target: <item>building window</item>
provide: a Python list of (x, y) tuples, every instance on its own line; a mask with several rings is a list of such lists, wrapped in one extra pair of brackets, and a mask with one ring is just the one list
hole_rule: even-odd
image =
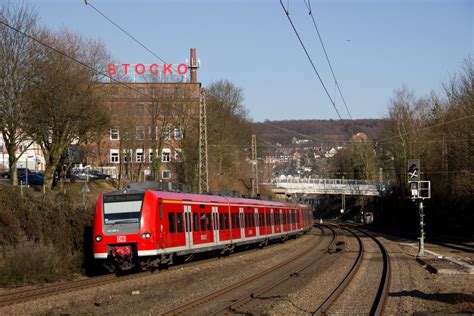
[(163, 170), (162, 173), (162, 179), (169, 179), (171, 178), (171, 174), (170, 170)]
[(143, 149), (137, 149), (136, 152), (136, 162), (144, 162)]
[(165, 149), (162, 149), (162, 162), (169, 162), (171, 157), (171, 150), (167, 148), (163, 148)]
[(170, 140), (170, 133), (169, 129), (165, 129), (167, 128), (163, 129), (163, 140)]
[(143, 127), (136, 127), (136, 140), (144, 140), (145, 136), (145, 131)]
[(113, 140), (119, 140), (119, 129), (117, 128), (113, 128), (111, 129), (110, 130), (110, 139)]
[(175, 152), (174, 159), (177, 161), (182, 161), (182, 150), (179, 148), (175, 148)]
[(181, 140), (182, 138), (182, 133), (180, 128), (174, 128), (174, 136), (175, 140)]
[(113, 163), (119, 163), (120, 159), (119, 154), (119, 150), (117, 149), (110, 149), (110, 162)]
[(144, 104), (137, 104), (135, 108), (135, 111), (136, 115), (144, 115)]

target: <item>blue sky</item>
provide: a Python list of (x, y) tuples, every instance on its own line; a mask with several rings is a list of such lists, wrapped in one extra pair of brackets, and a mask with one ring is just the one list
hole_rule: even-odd
[[(254, 121), (290, 119), (336, 119), (337, 115), (305, 56), (278, 0), (204, 0), (198, 1), (172, 0), (89, 0), (96, 7), (144, 43), (167, 62), (177, 64), (188, 58), (190, 47), (196, 47), (201, 64), (197, 78), (205, 85), (220, 79), (227, 79), (244, 90), (246, 108)], [(418, 96), (426, 95), (432, 90), (440, 92), (443, 82), (462, 67), (463, 60), (474, 52), (474, 1), (466, 0), (330, 0), (311, 0), (313, 11), (343, 94), (353, 118), (380, 118), (387, 115), (388, 102), (394, 90), (404, 85)], [(80, 0), (24, 0), (38, 8), (41, 23), (55, 29), (66, 27), (88, 37), (100, 39), (117, 61), (125, 63), (153, 63), (157, 61), (151, 54), (136, 44)], [(330, 92), (334, 95), (334, 82), (303, 0), (284, 0), (285, 5), (289, 3), (290, 14)], [(344, 119), (349, 117), (338, 95), (335, 103)]]

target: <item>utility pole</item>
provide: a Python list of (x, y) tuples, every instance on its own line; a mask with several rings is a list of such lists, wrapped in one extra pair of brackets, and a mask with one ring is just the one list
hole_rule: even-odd
[(251, 154), (252, 166), (252, 196), (254, 197), (258, 195), (259, 194), (258, 185), (258, 164), (257, 153), (256, 136), (254, 133), (252, 136)]
[(204, 89), (202, 89), (200, 95), (199, 118), (199, 189), (199, 194), (205, 193), (209, 191), (208, 178), (208, 166), (207, 143), (207, 137), (206, 102)]

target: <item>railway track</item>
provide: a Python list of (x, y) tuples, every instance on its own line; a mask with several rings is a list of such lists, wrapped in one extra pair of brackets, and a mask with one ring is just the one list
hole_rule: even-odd
[(365, 247), (361, 237), (357, 233), (363, 234), (372, 240), (378, 247), (382, 257), (382, 262), (383, 266), (379, 282), (376, 293), (371, 305), (370, 310), (365, 311), (364, 314), (367, 313), (371, 315), (380, 315), (387, 297), (390, 279), (390, 259), (387, 251), (379, 240), (365, 231), (352, 227), (339, 226), (343, 229), (351, 233), (356, 239), (359, 245), (359, 250), (355, 261), (344, 277), (319, 307), (311, 313), (314, 315), (320, 315), (327, 314), (330, 308), (333, 308), (336, 304), (338, 300), (354, 279), (355, 276), (358, 272), (364, 258)]
[[(130, 274), (118, 276), (114, 274), (109, 274), (57, 284), (46, 285), (38, 288), (13, 290), (0, 294), (0, 307), (21, 303), (58, 294), (76, 291), (102, 285), (104, 285), (116, 282), (120, 282), (148, 276), (153, 272), (147, 271)], [(202, 265), (213, 261), (222, 260), (222, 257), (213, 257), (206, 259), (202, 259), (198, 261), (193, 261), (171, 266), (163, 271), (170, 271), (187, 267)], [(254, 250), (244, 250), (228, 255), (229, 258), (235, 254), (241, 255), (246, 252)], [(271, 244), (265, 248), (277, 247), (279, 244)]]
[[(254, 275), (204, 296), (167, 311), (162, 315), (174, 315), (194, 313), (198, 310), (210, 306), (217, 301), (224, 300), (225, 295), (230, 295), (236, 298), (233, 294), (259, 280), (270, 277), (271, 282), (267, 282), (263, 287), (253, 288), (250, 294), (247, 290), (243, 291), (247, 294), (237, 299), (226, 300), (233, 303), (225, 304), (223, 308), (215, 309), (211, 311), (212, 314), (245, 313), (238, 309), (250, 303), (261, 295), (267, 292), (290, 279), (297, 274), (301, 272), (319, 260), (319, 258), (307, 261), (299, 265), (295, 268), (291, 268), (292, 273), (290, 275), (288, 267), (290, 265), (302, 257), (300, 253), (280, 263)], [(334, 243), (336, 238), (336, 234), (333, 228), (329, 227), (324, 228), (331, 233), (330, 240), (326, 248), (329, 249)], [(321, 243), (322, 239), (321, 237), (313, 247), (317, 247)], [(324, 232), (323, 228), (319, 227)]]

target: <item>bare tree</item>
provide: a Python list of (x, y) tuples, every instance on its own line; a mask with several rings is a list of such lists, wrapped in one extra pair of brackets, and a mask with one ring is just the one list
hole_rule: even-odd
[(208, 121), (213, 123), (208, 125), (209, 161), (210, 165), (209, 172), (210, 186), (212, 190), (230, 189), (243, 191), (242, 183), (239, 179), (251, 174), (251, 166), (248, 160), (250, 157), (250, 147), (252, 131), (252, 127), (247, 115), (247, 111), (244, 105), (244, 98), (242, 89), (238, 87), (226, 80), (220, 80), (210, 85), (207, 91), (208, 98), (207, 107)]
[(416, 99), (413, 94), (405, 88), (395, 91), (395, 97), (390, 101), (389, 114), (389, 120), (387, 126), (388, 135), (393, 136), (387, 146), (394, 156), (394, 165), (397, 182), (399, 188), (406, 188), (407, 179), (406, 166), (409, 159), (413, 159), (420, 158), (426, 151), (426, 145), (423, 141), (427, 135), (417, 131), (421, 130), (426, 126), (429, 113), (429, 105), (426, 99)]
[[(45, 181), (46, 188), (52, 189), (55, 171), (60, 171), (65, 159), (65, 153), (69, 145), (75, 143), (79, 144), (95, 134), (101, 132), (109, 127), (109, 117), (104, 102), (104, 96), (97, 84), (101, 77), (95, 69), (100, 70), (106, 64), (108, 56), (102, 44), (91, 40), (84, 40), (79, 36), (68, 31), (64, 30), (57, 34), (50, 34), (46, 40), (63, 54), (44, 47), (44, 59), (39, 66), (41, 78), (28, 89), (28, 98), (29, 102), (28, 115), (35, 120), (28, 124), (28, 130), (32, 137), (41, 147), (46, 160)], [(70, 59), (68, 55), (92, 67), (87, 68)]]
[[(16, 165), (18, 160), (24, 152), (32, 143), (27, 134), (24, 128), (25, 122), (28, 118), (26, 114), (25, 107), (24, 91), (38, 76), (34, 64), (38, 57), (38, 49), (31, 40), (12, 28), (28, 34), (34, 34), (37, 28), (37, 12), (24, 4), (14, 5), (9, 2), (0, 5), (0, 21), (10, 25), (12, 29), (0, 23), (0, 131), (2, 135), (9, 158), (9, 164), (11, 183), (17, 186), (17, 174)], [(27, 145), (21, 148), (21, 144)], [(20, 150), (19, 154), (16, 153)]]

